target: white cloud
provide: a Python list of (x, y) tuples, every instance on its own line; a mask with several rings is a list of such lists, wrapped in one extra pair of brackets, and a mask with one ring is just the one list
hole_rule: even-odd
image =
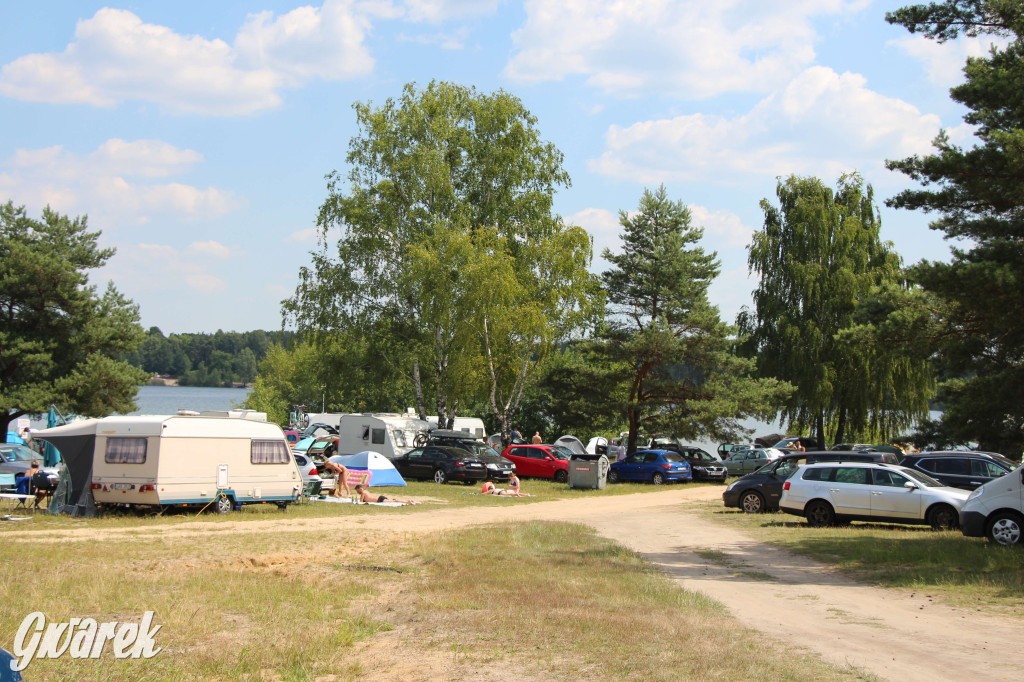
[(816, 15), (861, 11), (866, 3), (837, 0), (795, 0), (779, 4), (760, 0), (571, 0), (555, 3), (544, 0), (526, 0), (527, 22), (511, 36), (518, 49), (506, 66), (505, 75), (521, 81), (557, 80), (576, 75), (585, 77), (590, 85), (625, 96), (655, 91), (694, 100), (726, 92), (745, 91), (766, 92), (779, 87), (814, 60), (817, 35), (809, 20)]
[(105, 226), (124, 224), (144, 224), (157, 215), (170, 215), (178, 218), (191, 219), (221, 215), (237, 208), (239, 202), (231, 192), (212, 187), (204, 189), (176, 182), (155, 183), (150, 180), (181, 173), (202, 160), (202, 156), (193, 150), (181, 149), (157, 140), (126, 141), (112, 138), (88, 155), (81, 156), (57, 146), (33, 150), (19, 149), (8, 159), (0, 161), (0, 196), (16, 197), (18, 202), (36, 210), (48, 204), (57, 211), (71, 214), (88, 213), (91, 220)]
[(590, 162), (591, 170), (609, 176), (649, 184), (678, 180), (706, 180), (730, 183), (739, 182), (738, 176), (751, 175), (773, 177), (792, 173), (820, 175), (831, 178), (854, 168), (863, 172), (880, 168), (884, 160), (928, 151), (941, 123), (936, 115), (921, 113), (916, 107), (899, 99), (886, 97), (867, 88), (863, 76), (849, 73), (838, 74), (826, 67), (814, 66), (805, 70), (778, 92), (766, 97), (747, 113), (733, 118), (698, 113), (665, 119), (638, 122), (626, 127), (612, 125), (606, 133), (606, 152)]
[(691, 213), (693, 224), (705, 228), (705, 241), (710, 242), (706, 247), (710, 250), (716, 250), (725, 247), (744, 247), (749, 243), (753, 230), (743, 224), (739, 216), (725, 210), (712, 211), (705, 207), (692, 204), (688, 206)]
[(1004, 45), (1005, 39), (994, 40), (990, 37), (962, 37), (956, 40), (940, 43), (920, 35), (914, 35), (889, 41), (888, 45), (897, 47), (921, 62), (930, 82), (942, 88), (950, 88), (965, 81), (963, 71), (968, 57), (977, 57), (986, 56), (993, 44)]
[(209, 266), (190, 252), (181, 252), (171, 246), (151, 243), (131, 244), (117, 243), (117, 252), (102, 271), (102, 275), (114, 281), (122, 292), (131, 291), (133, 295), (169, 292), (179, 288), (198, 293), (218, 294), (227, 289), (224, 279), (208, 271)]
[(188, 246), (188, 254), (194, 254), (211, 256), (220, 259), (228, 258), (231, 254), (231, 249), (216, 241), (211, 240), (202, 242), (194, 242)]
[(31, 101), (54, 103), (77, 103), (109, 108), (128, 100), (153, 102), (174, 114), (194, 113), (227, 116), (249, 114), (278, 106), (282, 87), (295, 87), (313, 78), (334, 80), (365, 75), (373, 69), (373, 61), (362, 41), (368, 29), (368, 18), (354, 11), (350, 0), (327, 0), (321, 8), (302, 7), (275, 18), (270, 11), (250, 16), (238, 32), (233, 46), (222, 40), (177, 34), (168, 27), (145, 23), (130, 11), (102, 8), (93, 17), (78, 22), (73, 39), (62, 52), (24, 55), (0, 68), (0, 95)]
[(500, 3), (500, 0), (405, 0), (404, 4), (407, 10), (407, 18), (411, 21), (423, 21), (433, 23), (438, 23), (447, 20), (489, 15), (494, 13)]

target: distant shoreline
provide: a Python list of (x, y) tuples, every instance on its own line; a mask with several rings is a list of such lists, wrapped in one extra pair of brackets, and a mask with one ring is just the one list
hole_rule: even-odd
[(167, 378), (156, 376), (150, 378), (148, 385), (155, 386), (178, 386), (178, 379), (174, 378)]

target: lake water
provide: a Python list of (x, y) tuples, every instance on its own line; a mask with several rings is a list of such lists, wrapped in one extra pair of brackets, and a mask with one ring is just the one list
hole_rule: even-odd
[(199, 411), (223, 411), (239, 408), (252, 389), (244, 388), (221, 388), (178, 386), (147, 386), (140, 386), (136, 400), (139, 409), (129, 414), (166, 415), (174, 415), (179, 409)]

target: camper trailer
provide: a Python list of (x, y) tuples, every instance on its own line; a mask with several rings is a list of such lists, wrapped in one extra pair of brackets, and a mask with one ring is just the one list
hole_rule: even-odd
[[(486, 431), (484, 423), (482, 419), (469, 417), (455, 417), (453, 425), (451, 430), (466, 432), (475, 437), (482, 439), (486, 437)], [(437, 416), (428, 416), (427, 419), (435, 429), (437, 428), (439, 420)]]
[(283, 508), (298, 498), (302, 485), (301, 477), (281, 428), (275, 424), (241, 416), (180, 414), (172, 416), (117, 416), (83, 421), (40, 431), (38, 438), (53, 444), (62, 453), (70, 473), (72, 505), (80, 505), (83, 494), (90, 490), (97, 507), (110, 505), (173, 506), (210, 506), (222, 514), (244, 504), (274, 503)]
[(432, 427), (430, 423), (406, 414), (388, 413), (343, 414), (338, 425), (338, 455), (348, 455), (366, 451), (376, 452), (391, 460), (406, 453), (424, 441), (427, 433)]

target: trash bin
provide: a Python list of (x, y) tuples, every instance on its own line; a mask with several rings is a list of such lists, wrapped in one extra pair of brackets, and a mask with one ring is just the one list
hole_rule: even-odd
[(569, 488), (602, 489), (606, 486), (607, 475), (610, 467), (610, 462), (606, 456), (593, 454), (575, 454), (569, 458), (568, 479)]

